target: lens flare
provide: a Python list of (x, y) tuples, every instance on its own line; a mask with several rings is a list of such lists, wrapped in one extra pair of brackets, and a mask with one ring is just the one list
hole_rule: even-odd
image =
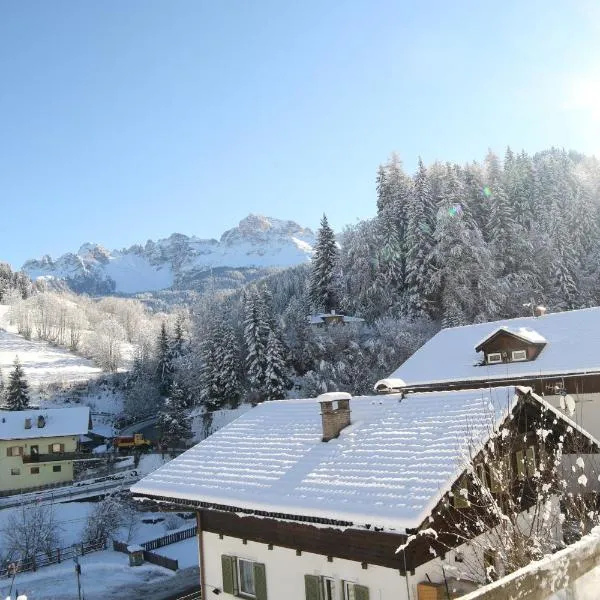
[(454, 216), (461, 215), (463, 211), (462, 205), (457, 203), (458, 204), (454, 204), (448, 209), (448, 213), (450, 216)]
[(485, 186), (482, 191), (483, 195), (487, 198), (489, 198), (492, 196), (492, 192), (490, 188), (487, 186)]

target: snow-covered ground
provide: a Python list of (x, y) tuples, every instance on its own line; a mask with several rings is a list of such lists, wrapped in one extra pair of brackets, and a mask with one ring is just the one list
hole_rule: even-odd
[(156, 553), (173, 559), (179, 560), (178, 561), (179, 568), (183, 568), (195, 566), (199, 565), (198, 550), (198, 540), (196, 536), (183, 541), (152, 551)]
[[(87, 555), (80, 558), (81, 570), (81, 583), (83, 595), (87, 600), (102, 600), (140, 597), (126, 593), (128, 588), (150, 582), (158, 583), (174, 576), (173, 572), (147, 563), (138, 567), (129, 567), (127, 555), (108, 550)], [(15, 580), (15, 588), (19, 593), (27, 595), (30, 600), (75, 600), (79, 597), (73, 560), (35, 572), (18, 574)], [(10, 579), (0, 579), (0, 597), (7, 597), (10, 587)]]

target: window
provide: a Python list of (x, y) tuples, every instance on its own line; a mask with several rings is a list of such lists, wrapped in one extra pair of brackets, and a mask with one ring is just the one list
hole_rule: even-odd
[(343, 600), (369, 600), (369, 590), (367, 587), (353, 583), (344, 581), (343, 584)]
[(519, 477), (524, 477), (525, 473), (525, 456), (523, 451), (521, 450), (515, 452), (516, 466), (516, 472)]
[(239, 593), (255, 598), (255, 585), (253, 563), (254, 562), (243, 559), (238, 559), (237, 564), (238, 570)]
[(488, 364), (502, 363), (502, 357), (501, 353), (497, 352), (499, 353), (491, 353), (487, 355), (487, 360)]
[(60, 465), (54, 465), (53, 468), (53, 472), (61, 472), (62, 468), (62, 466)]
[(476, 467), (476, 473), (480, 483), (482, 487), (488, 488), (490, 487), (488, 475), (486, 470), (486, 466), (483, 464), (478, 464)]
[(64, 452), (64, 444), (58, 443), (54, 443), (49, 445), (49, 453), (60, 453)]
[(30, 452), (31, 456), (38, 456), (39, 454), (39, 446), (37, 445), (32, 445), (30, 448)]
[(327, 577), (322, 577), (322, 600), (336, 600), (335, 591), (335, 582), (333, 578)]
[(330, 577), (315, 575), (305, 575), (305, 596), (306, 600), (338, 600), (336, 593), (335, 580)]
[(26, 418), (25, 421), (25, 429), (31, 429), (32, 425), (32, 421), (31, 418)]
[(239, 558), (234, 556), (222, 555), (221, 559), (222, 565), (223, 587), (223, 592), (243, 598), (250, 598), (258, 600), (267, 600), (266, 577), (265, 565), (248, 559)]
[(523, 361), (527, 360), (527, 354), (526, 350), (515, 350), (513, 351), (512, 352), (512, 361)]
[(534, 476), (536, 471), (536, 452), (534, 446), (529, 446), (526, 451), (526, 472), (528, 476)]
[(468, 483), (467, 479), (464, 475), (458, 482), (453, 490), (453, 506), (456, 508), (467, 508), (470, 506), (468, 498)]
[(495, 551), (487, 548), (484, 552), (484, 566), (486, 575), (486, 579), (488, 582), (495, 581), (498, 577), (496, 562), (497, 555)]
[(39, 474), (40, 470), (39, 467), (31, 467), (30, 472), (32, 475), (37, 474)]
[(23, 454), (23, 447), (18, 446), (14, 446), (12, 447), (8, 447), (7, 450), (7, 456), (10, 457), (22, 456)]
[(20, 469), (18, 468), (11, 468), (11, 476), (16, 476), (20, 475)]

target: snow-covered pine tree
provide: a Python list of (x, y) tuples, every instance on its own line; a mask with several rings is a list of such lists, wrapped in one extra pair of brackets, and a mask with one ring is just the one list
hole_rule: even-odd
[[(170, 345), (172, 359), (174, 360), (181, 357), (184, 352), (185, 341), (185, 337), (183, 325), (183, 319), (182, 315), (178, 315), (175, 321), (174, 329), (173, 334), (173, 338)], [(161, 334), (162, 337), (162, 331)]]
[(427, 171), (420, 156), (419, 158), (418, 169), (415, 179), (409, 213), (407, 229), (406, 284), (407, 290), (407, 309), (410, 314), (417, 316), (427, 315), (431, 313), (432, 286), (434, 234), (435, 226), (436, 210), (428, 179)]
[(164, 407), (159, 415), (158, 424), (161, 440), (167, 447), (178, 448), (184, 446), (192, 436), (190, 420), (186, 410), (186, 400), (184, 392), (174, 383), (170, 390), (168, 398), (165, 400)]
[(30, 401), (28, 385), (21, 365), (17, 356), (14, 361), (14, 366), (13, 370), (10, 374), (6, 388), (5, 397), (5, 405), (9, 411), (18, 411), (28, 409)]
[(270, 329), (265, 318), (265, 310), (256, 286), (245, 291), (244, 300), (244, 340), (246, 348), (246, 370), (248, 382), (252, 392), (259, 395), (264, 391), (266, 368), (266, 348)]
[(276, 332), (271, 330), (268, 337), (266, 349), (265, 392), (265, 398), (269, 400), (285, 399), (285, 392), (287, 385), (287, 371), (285, 357), (285, 351)]
[(219, 401), (220, 406), (226, 405), (233, 408), (238, 405), (242, 394), (242, 388), (240, 380), (240, 370), (238, 346), (235, 334), (232, 328), (223, 318), (217, 325), (213, 339), (214, 349), (214, 357), (216, 360), (216, 397)]
[(161, 394), (165, 396), (168, 392), (172, 383), (172, 359), (170, 343), (165, 321), (163, 321), (161, 325), (159, 336), (157, 342), (157, 360), (156, 371), (159, 388)]
[(329, 225), (326, 215), (323, 215), (317, 237), (317, 241), (312, 261), (312, 270), (310, 286), (310, 297), (313, 307), (317, 310), (323, 310), (329, 312), (337, 307), (338, 301), (336, 296), (338, 256), (339, 254), (334, 232)]

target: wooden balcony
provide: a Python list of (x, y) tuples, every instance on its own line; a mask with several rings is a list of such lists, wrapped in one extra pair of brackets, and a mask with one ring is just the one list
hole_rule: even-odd
[(62, 461), (73, 460), (80, 460), (93, 458), (93, 456), (88, 453), (76, 452), (64, 452), (58, 453), (55, 453), (23, 455), (22, 458), (24, 464), (35, 463), (42, 463)]

